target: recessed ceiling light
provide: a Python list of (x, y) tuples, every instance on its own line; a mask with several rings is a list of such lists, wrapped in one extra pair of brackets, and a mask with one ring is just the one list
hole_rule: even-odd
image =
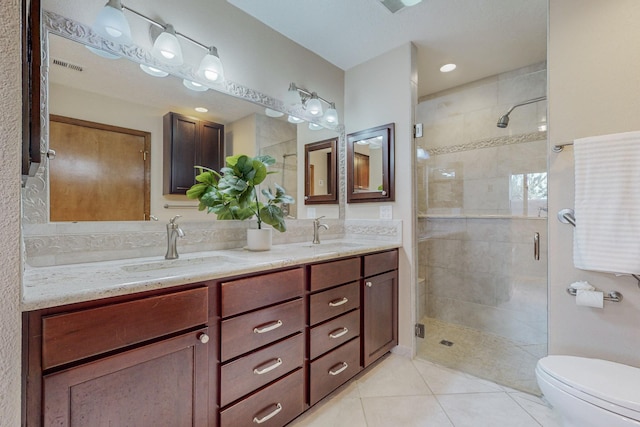
[(450, 63), (448, 64), (446, 64), (441, 67), (440, 66), (440, 71), (444, 73), (449, 72), (450, 72), (456, 69), (456, 64)]
[(202, 113), (204, 113), (208, 112), (208, 109), (204, 107), (195, 107), (195, 111)]

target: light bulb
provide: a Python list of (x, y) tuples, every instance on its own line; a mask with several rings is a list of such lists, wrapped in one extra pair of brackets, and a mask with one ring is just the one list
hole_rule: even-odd
[(152, 54), (158, 59), (164, 63), (177, 66), (183, 64), (183, 57), (181, 48), (178, 40), (175, 34), (175, 31), (172, 25), (167, 24), (164, 31), (158, 36), (154, 43), (152, 50)]
[(140, 68), (146, 73), (152, 76), (157, 77), (164, 77), (168, 76), (169, 73), (154, 67), (146, 65), (147, 64), (140, 64)]
[(111, 41), (126, 45), (131, 44), (131, 31), (127, 20), (123, 12), (120, 0), (109, 0), (105, 6), (99, 12), (94, 23), (93, 28), (100, 36)]
[(313, 93), (311, 98), (306, 102), (306, 109), (308, 113), (315, 117), (321, 116), (323, 112), (322, 105), (320, 101), (315, 93)]
[(216, 47), (209, 47), (209, 51), (202, 59), (197, 72), (199, 76), (207, 80), (212, 82), (216, 82), (220, 83), (224, 80), (224, 76), (222, 64), (219, 58), (218, 53)]

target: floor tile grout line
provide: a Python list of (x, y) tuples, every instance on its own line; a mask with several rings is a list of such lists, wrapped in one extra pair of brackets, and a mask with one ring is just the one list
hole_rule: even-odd
[[(534, 420), (534, 422), (541, 426), (543, 425), (522, 405), (509, 393), (505, 392), (509, 398), (513, 401), (528, 415)], [(534, 403), (536, 402), (531, 402)]]

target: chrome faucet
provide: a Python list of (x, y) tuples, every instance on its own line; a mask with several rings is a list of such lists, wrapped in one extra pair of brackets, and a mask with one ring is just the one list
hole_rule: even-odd
[(164, 259), (177, 259), (179, 256), (177, 250), (177, 237), (184, 238), (184, 232), (175, 221), (181, 216), (177, 215), (171, 218), (167, 226), (167, 251)]
[(314, 227), (313, 240), (312, 244), (320, 244), (319, 231), (320, 228), (324, 228), (326, 230), (330, 229), (328, 228), (330, 227), (326, 224), (320, 223), (320, 219), (324, 218), (324, 216), (320, 216), (322, 217), (315, 218), (313, 222)]

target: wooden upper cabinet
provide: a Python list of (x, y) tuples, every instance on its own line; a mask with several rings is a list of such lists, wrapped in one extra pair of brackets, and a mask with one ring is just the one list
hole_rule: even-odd
[(164, 175), (163, 194), (184, 194), (195, 182), (195, 176), (197, 172), (194, 166), (204, 166), (219, 171), (224, 165), (224, 125), (178, 114), (172, 112), (165, 115), (163, 120), (163, 167)]

